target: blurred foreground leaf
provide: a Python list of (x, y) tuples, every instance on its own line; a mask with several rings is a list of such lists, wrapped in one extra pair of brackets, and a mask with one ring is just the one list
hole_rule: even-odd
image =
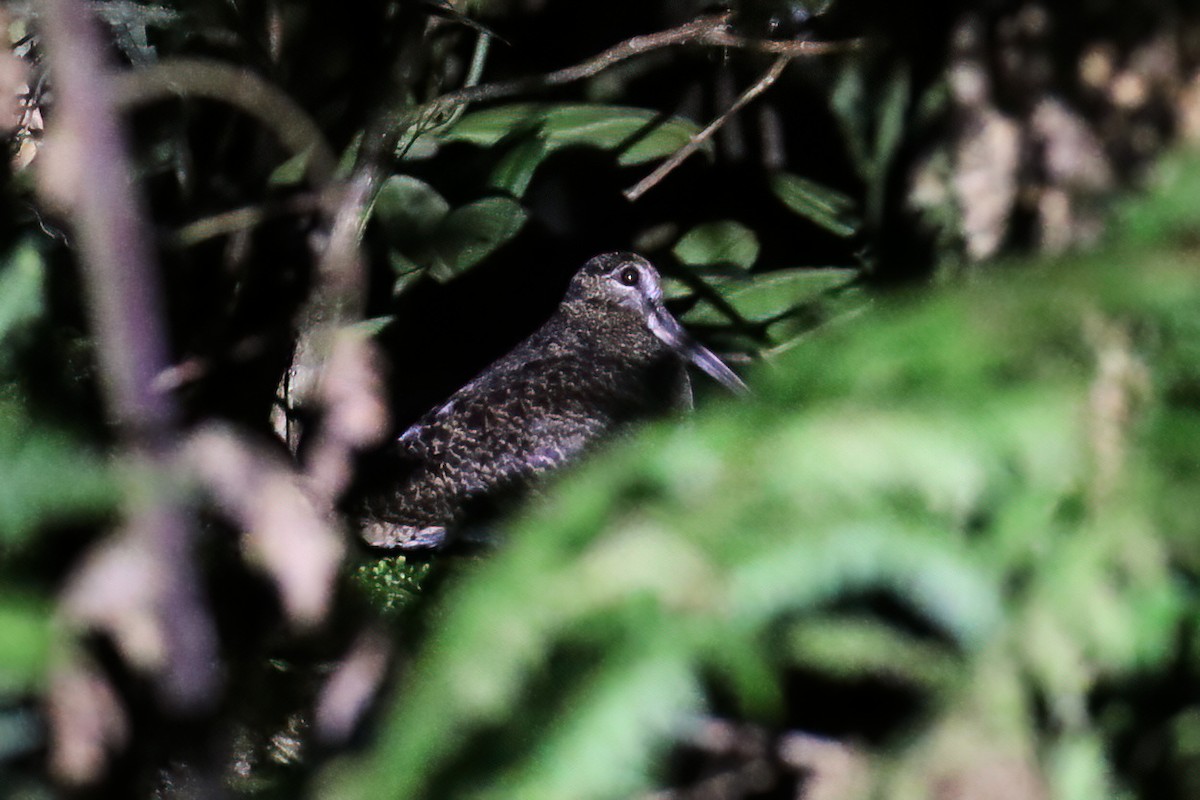
[[(1127, 255), (1102, 254), (916, 299), (894, 300), (847, 324), (821, 330), (750, 378), (756, 399), (714, 403), (687, 425), (657, 425), (569, 474), (516, 524), (504, 548), (473, 568), (444, 604), (437, 630), (397, 694), (375, 751), (327, 772), (327, 789), (336, 797), (433, 796), (469, 791), (492, 797), (623, 797), (652, 789), (659, 777), (648, 755), (685, 729), (702, 702), (692, 689), (715, 677), (743, 708), (773, 718), (787, 671), (801, 668), (831, 681), (881, 680), (920, 694), (928, 710), (882, 779), (914, 796), (928, 796), (933, 781), (959, 763), (939, 745), (961, 718), (996, 737), (984, 752), (1044, 753), (1046, 783), (1060, 797), (1111, 795), (1117, 790), (1105, 748), (1128, 732), (1137, 712), (1121, 698), (1104, 718), (1085, 712), (1102, 686), (1180, 665), (1195, 624), (1200, 514), (1171, 507), (1195, 493), (1200, 433), (1200, 278), (1186, 249)], [(851, 270), (795, 270), (769, 274), (745, 286), (713, 283), (745, 319), (764, 323), (855, 278)], [(1135, 239), (1176, 217), (1172, 201), (1159, 196), (1131, 207)], [(886, 597), (904, 614), (881, 614), (862, 598)]]
[(0, 699), (7, 693), (18, 691), (27, 691), (42, 681), (45, 674), (52, 633), (52, 619), (49, 608), (46, 604), (23, 598), (0, 594)]
[[(1158, 523), (1161, 491), (1177, 480), (1156, 457), (1153, 421), (1107, 420), (1094, 400), (1109, 346), (1150, 365), (1159, 399), (1186, 376), (1153, 366), (1174, 364), (1200, 340), (1200, 328), (1171, 321), (1200, 316), (1200, 281), (1187, 258), (1166, 252), (1131, 270), (1099, 256), (1005, 282), (985, 282), (917, 302), (894, 302), (857, 321), (817, 334), (751, 378), (757, 401), (715, 403), (687, 426), (659, 425), (569, 475), (516, 525), (506, 547), (478, 567), (448, 599), (432, 641), (396, 698), (378, 748), (364, 760), (329, 773), (334, 797), (437, 796), (451, 786), (497, 797), (617, 797), (651, 789), (657, 776), (645, 756), (697, 711), (695, 695), (681, 689), (708, 675), (727, 675), (745, 707), (762, 709), (765, 695), (747, 675), (777, 681), (788, 668), (901, 682), (926, 695), (936, 717), (969, 704), (989, 728), (1013, 732), (1020, 744), (1064, 761), (1063, 781), (1112, 790), (1101, 760), (1074, 761), (1077, 737), (1060, 727), (1031, 728), (1029, 708), (1006, 700), (1015, 684), (1054, 698), (1050, 714), (1068, 720), (1103, 679), (1170, 662), (1179, 629), (1194, 611)], [(745, 294), (738, 308), (758, 320), (854, 277), (847, 271), (796, 271)], [(1115, 425), (1126, 455), (1119, 485), (1105, 489), (1096, 426)], [(881, 594), (920, 621), (916, 630), (864, 609), (851, 627), (842, 608)], [(463, 763), (458, 747), (488, 730), (530, 745), (496, 748)], [(778, 672), (732, 670), (725, 647), (762, 647), (759, 658)], [(587, 669), (556, 671), (557, 659), (607, 665), (598, 681)], [(918, 783), (932, 773), (917, 762), (900, 762), (896, 769)], [(626, 661), (650, 642), (664, 643), (650, 661)], [(1137, 393), (1136, 385), (1116, 383), (1111, 391)], [(1110, 735), (1094, 720), (1090, 736)], [(787, 621), (791, 637), (772, 635)]]
[(6, 338), (21, 327), (40, 317), (43, 311), (44, 266), (39, 254), (30, 244), (24, 244), (16, 249), (0, 268), (0, 361), (3, 357), (3, 350)]
[(63, 434), (30, 423), (24, 412), (13, 404), (0, 402), (0, 464), (4, 464), (4, 478), (0, 483), (0, 557), (5, 549), (21, 543), (42, 526), (92, 518), (111, 512), (120, 498), (119, 485), (111, 469), (100, 459)]

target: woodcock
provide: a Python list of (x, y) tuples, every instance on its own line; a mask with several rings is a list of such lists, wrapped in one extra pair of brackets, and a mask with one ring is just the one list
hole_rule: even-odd
[(686, 364), (695, 365), (734, 392), (747, 390), (740, 378), (715, 355), (692, 339), (664, 306), (659, 274), (647, 260), (631, 253), (608, 253), (590, 259), (574, 276), (557, 311), (540, 329), (407, 429), (398, 440), (406, 470), (396, 487), (366, 504), (362, 513), (362, 536), (372, 546), (410, 550), (441, 548), (452, 540), (474, 508), (529, 486), (538, 476), (562, 466), (629, 423), (692, 403)]

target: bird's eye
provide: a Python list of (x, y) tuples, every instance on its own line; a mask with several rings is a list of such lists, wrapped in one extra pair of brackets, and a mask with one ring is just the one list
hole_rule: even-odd
[(619, 277), (620, 282), (627, 286), (636, 286), (640, 278), (640, 274), (638, 269), (632, 266), (628, 266), (621, 270)]

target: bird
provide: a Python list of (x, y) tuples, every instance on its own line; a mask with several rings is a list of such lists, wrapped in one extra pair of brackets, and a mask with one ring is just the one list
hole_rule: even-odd
[(691, 406), (691, 386), (686, 366), (692, 364), (735, 393), (747, 392), (746, 384), (717, 356), (694, 340), (664, 305), (660, 274), (647, 259), (629, 252), (611, 252), (589, 259), (574, 275), (557, 310), (538, 330), (405, 430), (397, 441), (404, 476), (362, 506), (359, 519), (362, 538), (370, 547), (414, 551), (440, 550), (453, 541), (472, 510), (488, 506), (489, 500), (528, 488), (541, 476), (578, 459), (587, 450), (635, 421)]

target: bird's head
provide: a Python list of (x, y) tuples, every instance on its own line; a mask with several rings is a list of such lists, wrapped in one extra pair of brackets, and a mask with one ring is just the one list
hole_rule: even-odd
[(744, 393), (747, 389), (741, 379), (712, 352), (695, 341), (664, 306), (660, 274), (648, 260), (633, 253), (616, 252), (599, 255), (590, 260), (574, 275), (563, 304), (585, 308), (588, 315), (620, 315), (644, 327), (670, 349), (705, 372), (732, 391)]

